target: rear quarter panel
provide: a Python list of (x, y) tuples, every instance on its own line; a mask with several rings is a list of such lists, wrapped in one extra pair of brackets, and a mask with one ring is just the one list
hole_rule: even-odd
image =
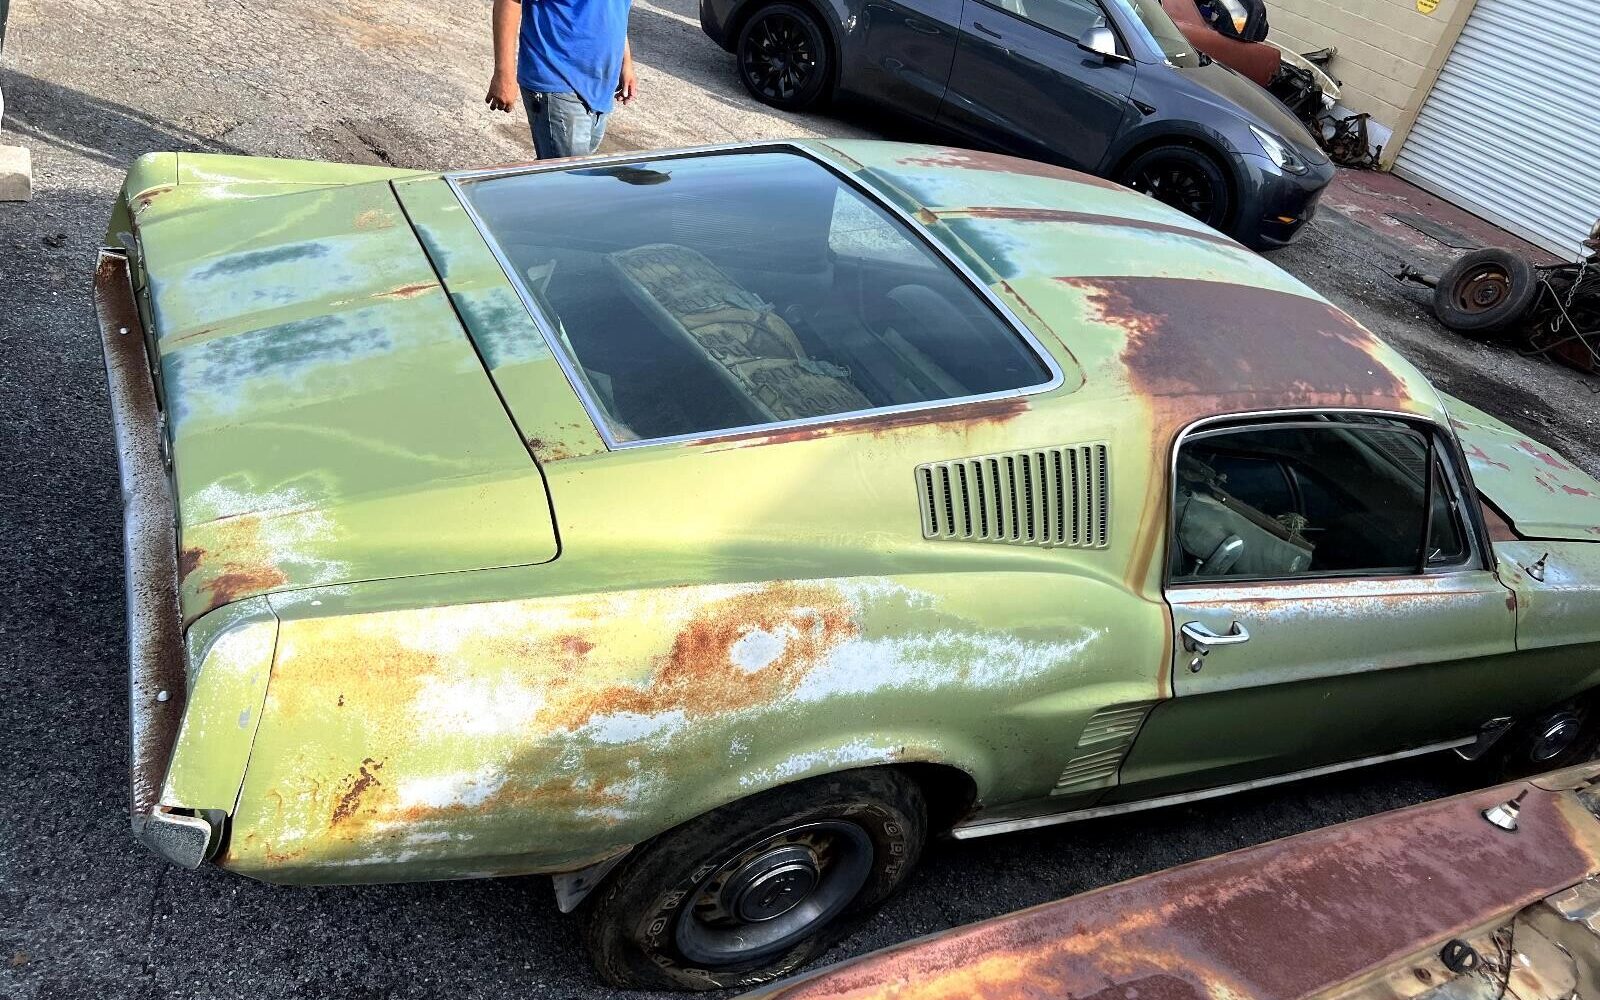
[[(918, 761), (943, 763), (971, 774), (986, 805), (1047, 796), (1090, 714), (1106, 705), (1155, 700), (1166, 687), (1166, 609), (1132, 594), (1124, 581), (1138, 517), (1115, 509), (1109, 549), (1089, 551), (922, 540), (913, 469), (917, 461), (982, 454), (1060, 434), (1061, 409), (1040, 406), (1007, 426), (932, 426), (887, 433), (827, 433), (780, 443), (731, 442), (634, 450), (546, 464), (566, 547), (551, 565), (303, 592), (272, 599), (282, 622), (276, 661), (224, 865), (269, 880), (297, 882), (385, 881), (572, 869), (637, 843), (705, 811), (772, 786), (850, 767)], [(1142, 498), (1147, 469), (1134, 448), (1113, 471), (1113, 489)]]

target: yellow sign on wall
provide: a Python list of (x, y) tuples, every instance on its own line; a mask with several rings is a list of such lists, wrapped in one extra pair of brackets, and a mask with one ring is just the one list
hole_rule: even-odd
[(1416, 0), (1416, 7), (1419, 12), (1426, 15), (1432, 15), (1439, 5), (1440, 0)]

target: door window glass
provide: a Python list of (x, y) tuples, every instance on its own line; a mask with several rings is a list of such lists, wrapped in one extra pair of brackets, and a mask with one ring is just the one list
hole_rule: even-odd
[(1008, 12), (1049, 30), (1075, 40), (1091, 27), (1103, 22), (1103, 17), (1098, 5), (1087, 0), (994, 0), (996, 5)]
[(1416, 573), (1465, 561), (1471, 553), (1448, 467), (1430, 448), (1427, 437), (1402, 422), (1367, 417), (1359, 422), (1324, 422), (1249, 426), (1194, 435), (1185, 441), (1178, 457), (1172, 575), (1176, 581), (1193, 581), (1220, 577), (1266, 579), (1316, 575)]

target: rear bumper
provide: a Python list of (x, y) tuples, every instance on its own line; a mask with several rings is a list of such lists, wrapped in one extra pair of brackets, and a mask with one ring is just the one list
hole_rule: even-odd
[(220, 838), (220, 824), (203, 817), (170, 810), (159, 804), (161, 790), (184, 711), (187, 691), (178, 589), (175, 508), (163, 445), (163, 421), (125, 255), (102, 250), (96, 271), (95, 294), (117, 452), (124, 518), (123, 543), (130, 700), (130, 816), (134, 836), (162, 858), (193, 869), (213, 854)]

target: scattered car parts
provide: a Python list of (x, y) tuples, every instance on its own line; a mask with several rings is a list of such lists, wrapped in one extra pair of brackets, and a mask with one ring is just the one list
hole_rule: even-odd
[(1600, 374), (1600, 220), (1596, 220), (1578, 261), (1538, 265), (1520, 253), (1502, 248), (1472, 250), (1458, 258), (1437, 279), (1404, 265), (1394, 277), (1433, 288), (1433, 310), (1442, 324), (1467, 336), (1494, 336), (1517, 340), (1525, 354), (1549, 357), (1586, 372)]

